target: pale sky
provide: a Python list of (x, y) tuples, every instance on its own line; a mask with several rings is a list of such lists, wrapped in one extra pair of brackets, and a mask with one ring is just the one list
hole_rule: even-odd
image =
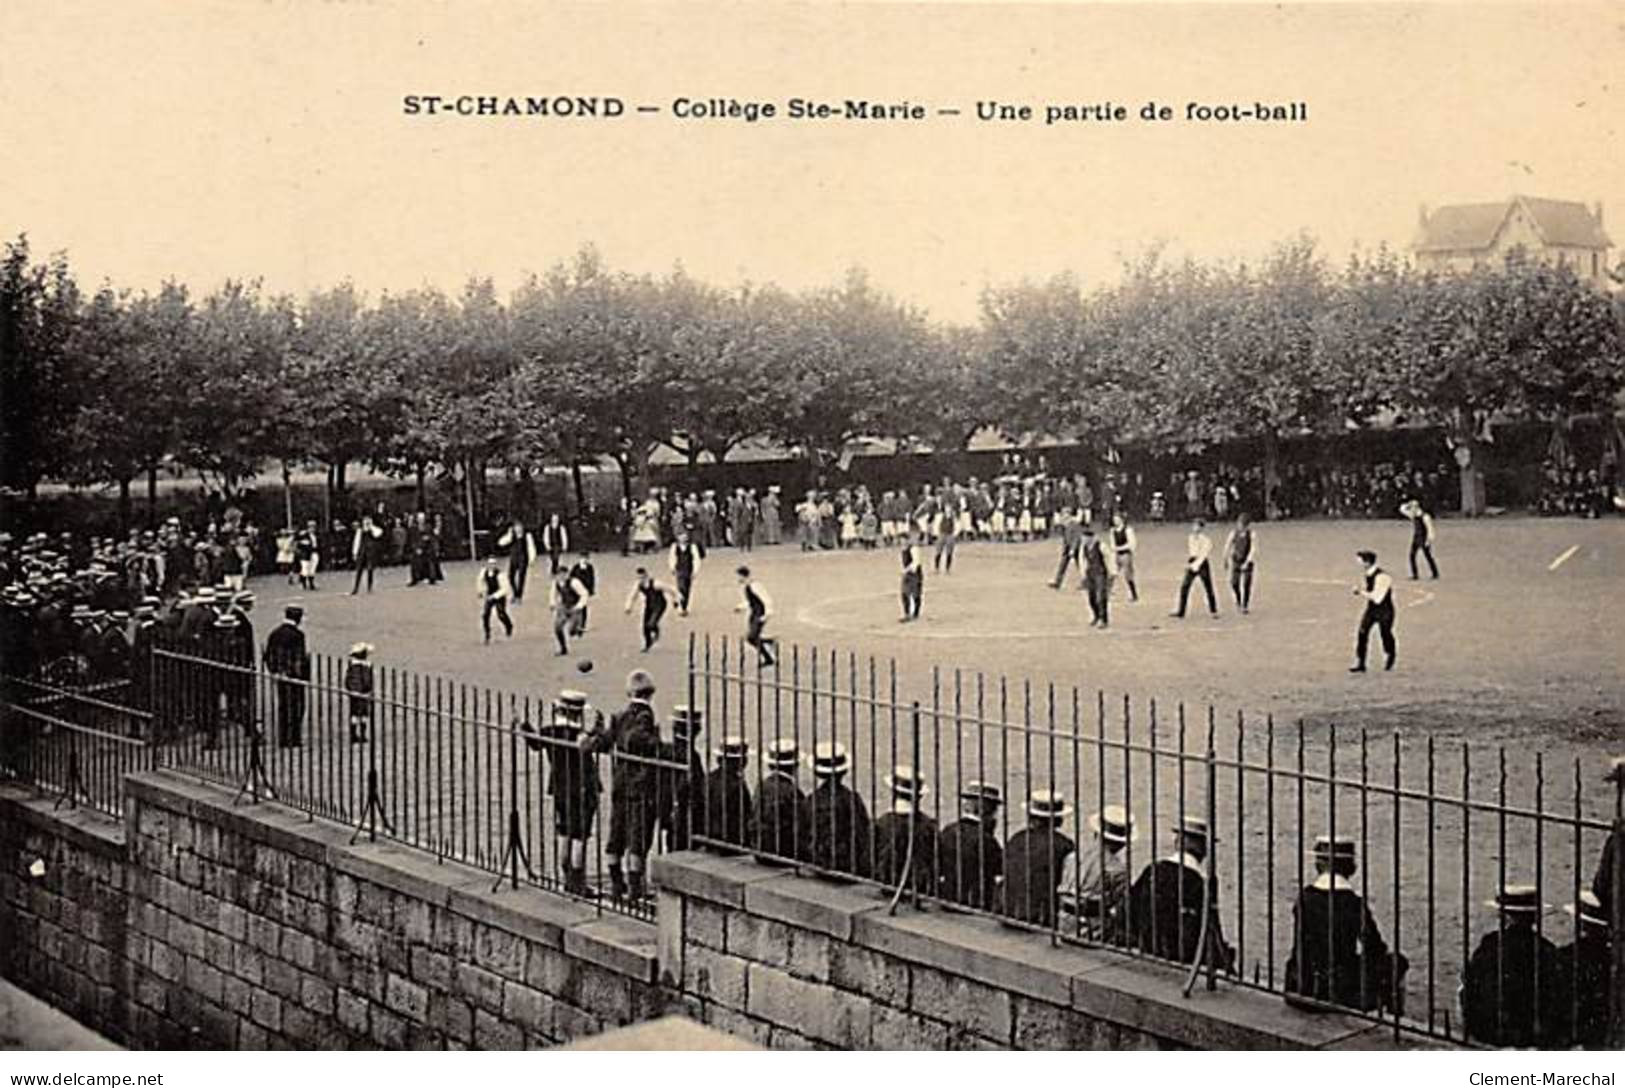
[[(491, 275), (502, 289), (593, 242), (613, 267), (660, 273), (680, 261), (693, 275), (727, 285), (749, 279), (798, 288), (835, 281), (850, 264), (943, 319), (972, 320), (983, 286), (1073, 271), (1086, 283), (1115, 278), (1119, 257), (1157, 240), (1202, 257), (1248, 256), (1303, 228), (1339, 260), (1356, 246), (1409, 244), (1420, 203), (1495, 200), (1514, 192), (1603, 203), (1610, 234), (1625, 243), (1625, 10), (1620, 4), (976, 5), (701, 3), (586, 5), (545, 4), (6, 0), (0, 7), (0, 237), (27, 230), (37, 253), (65, 250), (84, 281), (150, 288), (169, 276), (206, 291), (228, 277), (263, 279), (269, 290), (299, 293), (348, 278), (370, 293)], [(1308, 102), (1307, 124), (979, 123), (973, 117), (978, 99), (1020, 104), (1121, 102), (1133, 117), (1149, 98), (1165, 103)], [(965, 111), (916, 123), (675, 121), (669, 108), (676, 97), (771, 100), (869, 98)], [(403, 116), (404, 94), (614, 95), (664, 112), (597, 122)]]

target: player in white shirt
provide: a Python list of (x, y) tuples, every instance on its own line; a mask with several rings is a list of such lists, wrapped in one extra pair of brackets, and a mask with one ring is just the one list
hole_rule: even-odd
[(1393, 597), (1393, 585), (1391, 577), (1376, 564), (1376, 553), (1364, 549), (1356, 553), (1362, 565), (1363, 582), (1353, 588), (1353, 595), (1365, 598), (1366, 604), (1358, 629), (1356, 648), (1357, 663), (1348, 670), (1354, 673), (1365, 673), (1370, 630), (1375, 625), (1378, 629), (1386, 657), (1384, 670), (1392, 670), (1396, 659), (1396, 646), (1394, 634), (1395, 607)]
[(1211, 615), (1219, 616), (1211, 573), (1210, 558), (1213, 544), (1211, 538), (1206, 532), (1203, 520), (1195, 519), (1187, 539), (1187, 560), (1180, 590), (1178, 610), (1170, 614), (1176, 618), (1184, 618), (1192, 584), (1198, 580), (1202, 581)]

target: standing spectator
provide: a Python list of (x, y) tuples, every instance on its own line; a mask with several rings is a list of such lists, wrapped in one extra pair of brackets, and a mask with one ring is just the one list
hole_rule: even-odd
[(320, 536), (315, 520), (311, 520), (295, 537), (294, 552), (297, 563), (299, 585), (303, 588), (313, 592), (317, 590), (316, 577), (320, 564), (321, 551)]
[(635, 903), (645, 897), (645, 862), (660, 813), (656, 762), (662, 747), (652, 701), (657, 688), (650, 674), (640, 669), (629, 673), (626, 685), (628, 705), (612, 717), (607, 732), (599, 721), (588, 743), (593, 752), (610, 752), (614, 761), (611, 796), (611, 828), (606, 848), (609, 858), (612, 898), (618, 902), (630, 896)]
[(384, 532), (370, 515), (364, 515), (361, 523), (356, 530), (352, 544), (351, 553), (356, 565), (354, 582), (350, 595), (359, 594), (364, 574), (368, 593), (373, 592), (374, 572), (381, 562)]
[[(594, 831), (601, 789), (594, 752), (583, 742), (588, 697), (580, 691), (564, 690), (550, 708), (550, 724), (535, 730), (528, 721), (521, 723), (521, 731), (528, 734), (526, 744), (531, 751), (546, 751), (549, 762), (547, 789), (553, 799), (554, 829), (559, 842), (556, 854), (564, 874), (566, 894), (585, 896), (589, 893), (586, 877), (586, 846)], [(595, 712), (601, 728), (602, 712)]]
[(348, 701), (349, 735), (351, 743), (362, 743), (366, 741), (373, 716), (374, 673), (370, 657), (374, 648), (369, 642), (357, 642), (351, 647), (344, 680)]
[(306, 704), (306, 688), (310, 675), (311, 664), (305, 635), (301, 628), (304, 612), (302, 604), (293, 601), (284, 607), (284, 620), (269, 635), (264, 649), (263, 660), (266, 670), (276, 678), (277, 724), (277, 743), (284, 748), (301, 747)]
[(760, 511), (760, 519), (762, 527), (762, 542), (767, 545), (776, 545), (780, 543), (782, 528), (779, 494), (780, 490), (779, 485), (770, 485), (761, 502)]

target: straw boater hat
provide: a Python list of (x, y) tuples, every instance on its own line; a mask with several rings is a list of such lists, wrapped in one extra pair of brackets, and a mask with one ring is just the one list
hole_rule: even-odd
[(976, 781), (966, 783), (961, 789), (959, 795), (962, 802), (973, 802), (979, 805), (992, 805), (996, 806), (1002, 804), (1002, 792), (999, 786), (993, 784)]
[(1186, 816), (1172, 828), (1176, 836), (1199, 839), (1210, 844), (1218, 842), (1216, 836), (1212, 834), (1205, 819), (1193, 816)]
[(562, 689), (552, 705), (550, 717), (553, 725), (561, 725), (580, 729), (584, 721), (588, 697), (586, 693), (572, 689)]
[(1610, 769), (1604, 777), (1604, 781), (1615, 783), (1625, 782), (1625, 755), (1612, 758), (1610, 765)]
[(193, 599), (195, 603), (210, 604), (214, 602), (216, 594), (214, 587), (210, 586), (202, 586), (196, 590), (195, 594)]
[(1104, 806), (1099, 812), (1091, 813), (1089, 819), (1090, 828), (1101, 837), (1104, 842), (1124, 845), (1138, 837), (1132, 818), (1122, 806), (1113, 804)]
[(1540, 900), (1537, 887), (1531, 884), (1506, 884), (1495, 898), (1485, 901), (1485, 905), (1496, 909), (1503, 914), (1511, 915), (1538, 914), (1545, 909)]
[(353, 658), (366, 658), (373, 652), (374, 648), (372, 644), (362, 641), (352, 644), (348, 655)]
[(674, 738), (691, 740), (703, 732), (704, 716), (703, 710), (686, 706), (673, 706), (671, 713), (671, 721)]
[(1317, 861), (1353, 861), (1356, 857), (1356, 843), (1352, 838), (1341, 836), (1334, 837), (1323, 835), (1315, 839), (1312, 848), (1312, 854)]
[(723, 738), (721, 745), (712, 752), (718, 760), (730, 762), (741, 763), (748, 759), (749, 751), (749, 746), (745, 737), (738, 735), (730, 735)]
[(766, 768), (772, 771), (795, 771), (800, 764), (799, 746), (795, 738), (776, 738), (768, 744), (767, 749), (763, 756), (763, 761)]
[(1059, 822), (1072, 812), (1072, 806), (1064, 800), (1059, 791), (1048, 789), (1032, 790), (1026, 806), (1028, 817)]
[(1580, 892), (1579, 904), (1569, 903), (1563, 908), (1566, 913), (1574, 915), (1578, 905), (1578, 916), (1581, 923), (1608, 928), (1612, 924), (1597, 895), (1587, 889)]
[(911, 766), (898, 764), (894, 767), (892, 773), (884, 776), (884, 783), (891, 792), (893, 799), (893, 811), (906, 814), (922, 803), (930, 793), (930, 789), (923, 776)]
[(851, 767), (846, 747), (838, 742), (827, 741), (816, 744), (812, 756), (812, 769), (816, 777), (833, 777), (844, 775)]

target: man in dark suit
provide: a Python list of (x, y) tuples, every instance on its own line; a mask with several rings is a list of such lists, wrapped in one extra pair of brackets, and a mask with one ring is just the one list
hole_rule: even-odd
[(1286, 964), (1286, 993), (1366, 1011), (1394, 1008), (1402, 995), (1405, 957), (1390, 952), (1365, 902), (1351, 881), (1356, 869), (1356, 843), (1350, 838), (1321, 836), (1314, 843), (1315, 880), (1300, 892), (1294, 911), (1294, 946)]
[(1003, 798), (998, 786), (971, 781), (960, 792), (960, 818), (942, 831), (937, 850), (941, 877), (939, 894), (945, 899), (979, 910), (994, 910), (998, 903), (998, 885), (1004, 870), (1003, 851), (995, 835), (997, 814)]
[(930, 791), (923, 777), (912, 767), (898, 764), (884, 780), (892, 796), (890, 809), (875, 820), (875, 878), (895, 889), (907, 879), (908, 886), (923, 894), (932, 895), (937, 890), (938, 876), (936, 851), (938, 836), (937, 822), (923, 811), (923, 804)]
[(1203, 963), (1233, 971), (1235, 952), (1224, 939), (1219, 917), (1217, 876), (1207, 879), (1206, 861), (1214, 841), (1204, 820), (1188, 816), (1174, 830), (1176, 850), (1171, 854), (1148, 865), (1130, 889), (1124, 923), (1133, 925), (1127, 937), (1138, 949), (1162, 958), (1183, 963), (1194, 963), (1205, 944)]
[(284, 606), (284, 620), (269, 634), (264, 650), (263, 660), (266, 670), (276, 678), (277, 720), (277, 743), (283, 747), (297, 747), (302, 745), (303, 724), (306, 710), (306, 683), (309, 679), (311, 666), (306, 637), (301, 627), (304, 611), (303, 604), (295, 602)]
[(868, 811), (861, 798), (842, 782), (851, 767), (845, 746), (838, 742), (824, 741), (814, 746), (813, 771), (818, 783), (809, 801), (808, 854), (811, 863), (824, 870), (866, 878), (872, 874), (872, 826)]
[(1568, 976), (1554, 942), (1536, 933), (1535, 922), (1542, 908), (1536, 887), (1529, 885), (1506, 885), (1490, 904), (1496, 908), (1500, 926), (1481, 940), (1467, 964), (1462, 986), (1462, 1009), (1466, 1030), (1471, 1039), (1493, 1046), (1555, 1048), (1567, 1045), (1571, 1003)]
[(764, 757), (765, 776), (759, 786), (754, 817), (757, 838), (758, 860), (770, 863), (781, 859), (788, 860), (799, 859), (806, 856), (802, 844), (810, 823), (806, 795), (801, 791), (797, 778), (800, 761), (798, 746), (794, 738), (778, 738), (770, 742)]
[(1060, 830), (1072, 806), (1064, 801), (1058, 791), (1044, 789), (1032, 791), (1027, 804), (1028, 826), (1009, 838), (1003, 857), (1004, 913), (1012, 919), (1046, 927), (1053, 925), (1057, 916), (1060, 876), (1067, 861), (1076, 849), (1074, 842)]
[(609, 859), (612, 899), (621, 900), (630, 895), (635, 902), (645, 897), (645, 862), (659, 817), (658, 777), (661, 740), (651, 700), (657, 688), (649, 673), (640, 669), (629, 673), (626, 690), (630, 702), (612, 717), (607, 731), (597, 722), (588, 747), (596, 753), (611, 752), (614, 759), (611, 798), (611, 827), (606, 849)]

